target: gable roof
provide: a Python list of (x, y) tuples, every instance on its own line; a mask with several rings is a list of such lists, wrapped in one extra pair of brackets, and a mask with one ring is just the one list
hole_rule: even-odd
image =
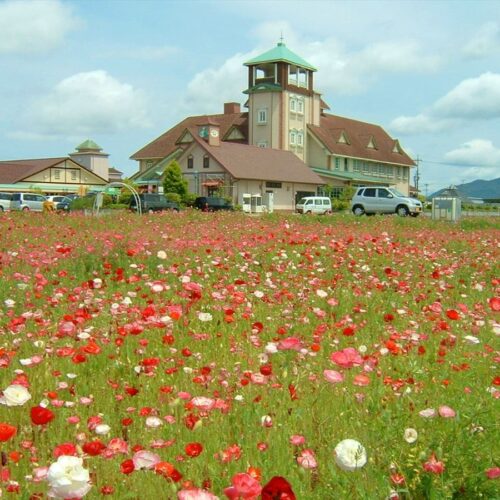
[(317, 69), (315, 68), (299, 56), (286, 47), (286, 46), (283, 42), (279, 42), (276, 47), (244, 63), (244, 65), (249, 66), (265, 63), (278, 62), (283, 62), (290, 63), (297, 66), (308, 69), (312, 71), (317, 71)]
[[(389, 136), (385, 130), (378, 125), (329, 114), (323, 114), (320, 119), (320, 126), (308, 124), (308, 129), (317, 139), (321, 141), (331, 154), (371, 160), (409, 166), (414, 166), (415, 162), (401, 149), (400, 153), (394, 151), (394, 147), (397, 141)], [(339, 131), (343, 131), (348, 139), (348, 143), (339, 142)], [(372, 137), (372, 139), (377, 148), (369, 148), (367, 138)]]
[(187, 128), (191, 132), (193, 136), (197, 136), (197, 127), (201, 124), (205, 124), (209, 123), (220, 126), (220, 136), (224, 137), (230, 128), (237, 127), (242, 133), (246, 139), (248, 132), (248, 112), (234, 113), (211, 115), (203, 115), (188, 117), (133, 154), (130, 158), (135, 160), (146, 159), (160, 159), (165, 157), (178, 148), (184, 145), (175, 144)]
[(221, 142), (219, 146), (212, 146), (195, 135), (194, 140), (204, 149), (236, 179), (246, 179), (283, 182), (317, 184), (324, 184), (320, 177), (314, 173), (311, 169), (292, 152), (281, 150), (228, 142)]
[(67, 157), (61, 157), (57, 158), (33, 159), (14, 160), (0, 161), (0, 184), (12, 184), (23, 180), (33, 175), (46, 169), (60, 164), (66, 161), (70, 161), (82, 169), (87, 171), (96, 177), (106, 182), (108, 181), (95, 173), (89, 170), (71, 158)]

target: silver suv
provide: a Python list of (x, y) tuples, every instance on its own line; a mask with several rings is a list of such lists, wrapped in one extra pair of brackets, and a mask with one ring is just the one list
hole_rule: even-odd
[(358, 187), (351, 201), (351, 209), (354, 214), (358, 216), (365, 214), (374, 214), (379, 213), (384, 214), (395, 213), (401, 216), (406, 216), (410, 215), (416, 217), (422, 212), (422, 205), (420, 201), (400, 193), (397, 189), (389, 187)]
[(39, 194), (29, 193), (13, 193), (10, 206), (11, 210), (36, 211), (43, 212), (43, 203), (48, 199), (44, 196)]
[(10, 210), (10, 204), (12, 197), (12, 193), (10, 193), (0, 192), (0, 212), (6, 211)]

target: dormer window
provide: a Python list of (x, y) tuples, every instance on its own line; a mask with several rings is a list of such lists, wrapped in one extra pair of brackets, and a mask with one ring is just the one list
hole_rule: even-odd
[(400, 146), (398, 141), (396, 140), (394, 143), (394, 148), (393, 146), (392, 152), (395, 153), (402, 154), (402, 150)]
[(338, 139), (337, 143), (343, 144), (347, 144), (349, 145), (350, 143), (346, 134), (344, 131), (342, 131)]
[(371, 136), (367, 145), (367, 148), (370, 149), (374, 149), (376, 150), (377, 148), (375, 140), (373, 137), (374, 136)]

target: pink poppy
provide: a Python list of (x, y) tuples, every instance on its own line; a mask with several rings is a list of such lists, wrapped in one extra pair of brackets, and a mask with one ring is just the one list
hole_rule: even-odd
[(199, 489), (187, 489), (185, 490), (178, 491), (177, 496), (178, 500), (218, 500), (218, 497), (209, 492), (205, 490)]
[(301, 340), (296, 337), (288, 337), (279, 341), (278, 345), (277, 346), (278, 350), (294, 350), (298, 351), (302, 348), (302, 344)]
[(362, 364), (363, 360), (361, 356), (357, 350), (353, 348), (346, 348), (346, 349), (332, 353), (330, 357), (331, 361), (340, 366), (344, 368), (350, 368), (354, 366), (358, 366)]
[(317, 467), (317, 461), (313, 450), (309, 449), (304, 449), (297, 458), (297, 461), (299, 465), (305, 469), (313, 469)]
[(500, 467), (493, 467), (487, 470), (486, 471), (486, 475), (488, 479), (496, 479), (500, 477)]
[(225, 495), (231, 500), (256, 500), (261, 492), (262, 488), (259, 482), (252, 476), (246, 473), (239, 473), (232, 477), (232, 485), (224, 490)]
[(157, 463), (161, 461), (160, 457), (156, 454), (145, 450), (140, 450), (134, 454), (133, 458), (132, 458), (135, 470), (144, 469), (153, 469)]
[(324, 370), (323, 373), (326, 380), (331, 383), (339, 383), (343, 382), (344, 378), (343, 374), (337, 371), (333, 370)]
[(444, 406), (440, 406), (438, 410), (439, 415), (444, 418), (453, 418), (456, 416), (456, 412), (451, 408), (447, 406), (443, 405)]

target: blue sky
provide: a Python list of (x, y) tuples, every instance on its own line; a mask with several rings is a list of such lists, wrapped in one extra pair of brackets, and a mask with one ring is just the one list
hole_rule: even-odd
[(222, 112), (224, 101), (245, 102), (247, 72), (243, 62), (275, 46), (282, 32), (286, 46), (318, 68), (314, 84), (335, 114), (380, 124), (414, 157), (420, 157), (421, 190), (431, 192), (450, 184), (500, 177), (500, 0), (470, 1), (313, 1), (99, 0), (72, 1), (54, 0), (0, 0), (0, 160), (64, 156), (89, 137), (109, 152), (111, 164), (129, 176), (137, 169), (129, 156), (188, 115)]

